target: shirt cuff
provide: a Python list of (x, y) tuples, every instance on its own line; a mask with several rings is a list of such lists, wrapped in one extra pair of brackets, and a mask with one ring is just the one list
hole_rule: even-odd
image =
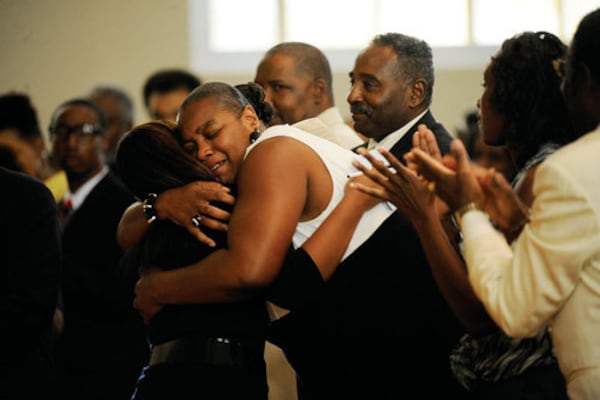
[(487, 214), (480, 210), (471, 210), (462, 215), (461, 227), (464, 238), (473, 238), (485, 235), (488, 235), (497, 231), (493, 226)]

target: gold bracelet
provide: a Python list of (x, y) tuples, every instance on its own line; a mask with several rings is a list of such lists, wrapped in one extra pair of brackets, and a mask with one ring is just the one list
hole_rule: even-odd
[(469, 211), (477, 210), (481, 210), (480, 209), (476, 204), (475, 202), (469, 202), (454, 212), (454, 216), (455, 220), (459, 227), (462, 227), (462, 219), (463, 215)]

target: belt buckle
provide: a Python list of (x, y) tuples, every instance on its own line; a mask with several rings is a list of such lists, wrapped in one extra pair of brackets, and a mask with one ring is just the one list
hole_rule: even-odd
[(150, 366), (165, 363), (204, 363), (221, 366), (241, 366), (245, 365), (245, 357), (252, 353), (245, 351), (244, 346), (241, 342), (222, 337), (191, 337), (177, 339), (154, 346), (153, 346), (150, 358)]
[(231, 341), (227, 338), (217, 337), (207, 341), (206, 346), (206, 357), (208, 362), (212, 364), (233, 366), (238, 364), (238, 355), (237, 343)]

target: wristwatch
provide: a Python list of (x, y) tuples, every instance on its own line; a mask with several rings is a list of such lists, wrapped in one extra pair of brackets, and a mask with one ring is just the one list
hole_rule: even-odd
[(156, 220), (157, 216), (156, 211), (154, 207), (154, 204), (158, 196), (156, 193), (148, 193), (146, 197), (144, 198), (143, 203), (143, 211), (146, 217), (146, 221), (150, 224)]

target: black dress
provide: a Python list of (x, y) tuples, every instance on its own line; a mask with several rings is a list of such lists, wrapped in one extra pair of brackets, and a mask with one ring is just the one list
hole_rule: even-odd
[[(148, 339), (152, 346), (168, 343), (184, 343), (180, 354), (176, 354), (167, 361), (145, 367), (138, 381), (133, 399), (172, 399), (187, 398), (234, 399), (267, 399), (268, 388), (263, 354), (268, 318), (263, 297), (256, 296), (246, 300), (232, 303), (173, 305), (165, 306), (152, 320), (148, 330)], [(140, 244), (129, 256), (134, 265), (154, 265), (166, 270), (188, 265), (203, 258), (225, 244), (226, 233), (202, 229), (218, 244), (213, 249), (196, 240), (184, 229), (168, 221), (156, 221)], [(232, 355), (229, 347), (224, 359), (211, 353), (222, 351), (212, 345), (225, 342), (235, 344)]]

